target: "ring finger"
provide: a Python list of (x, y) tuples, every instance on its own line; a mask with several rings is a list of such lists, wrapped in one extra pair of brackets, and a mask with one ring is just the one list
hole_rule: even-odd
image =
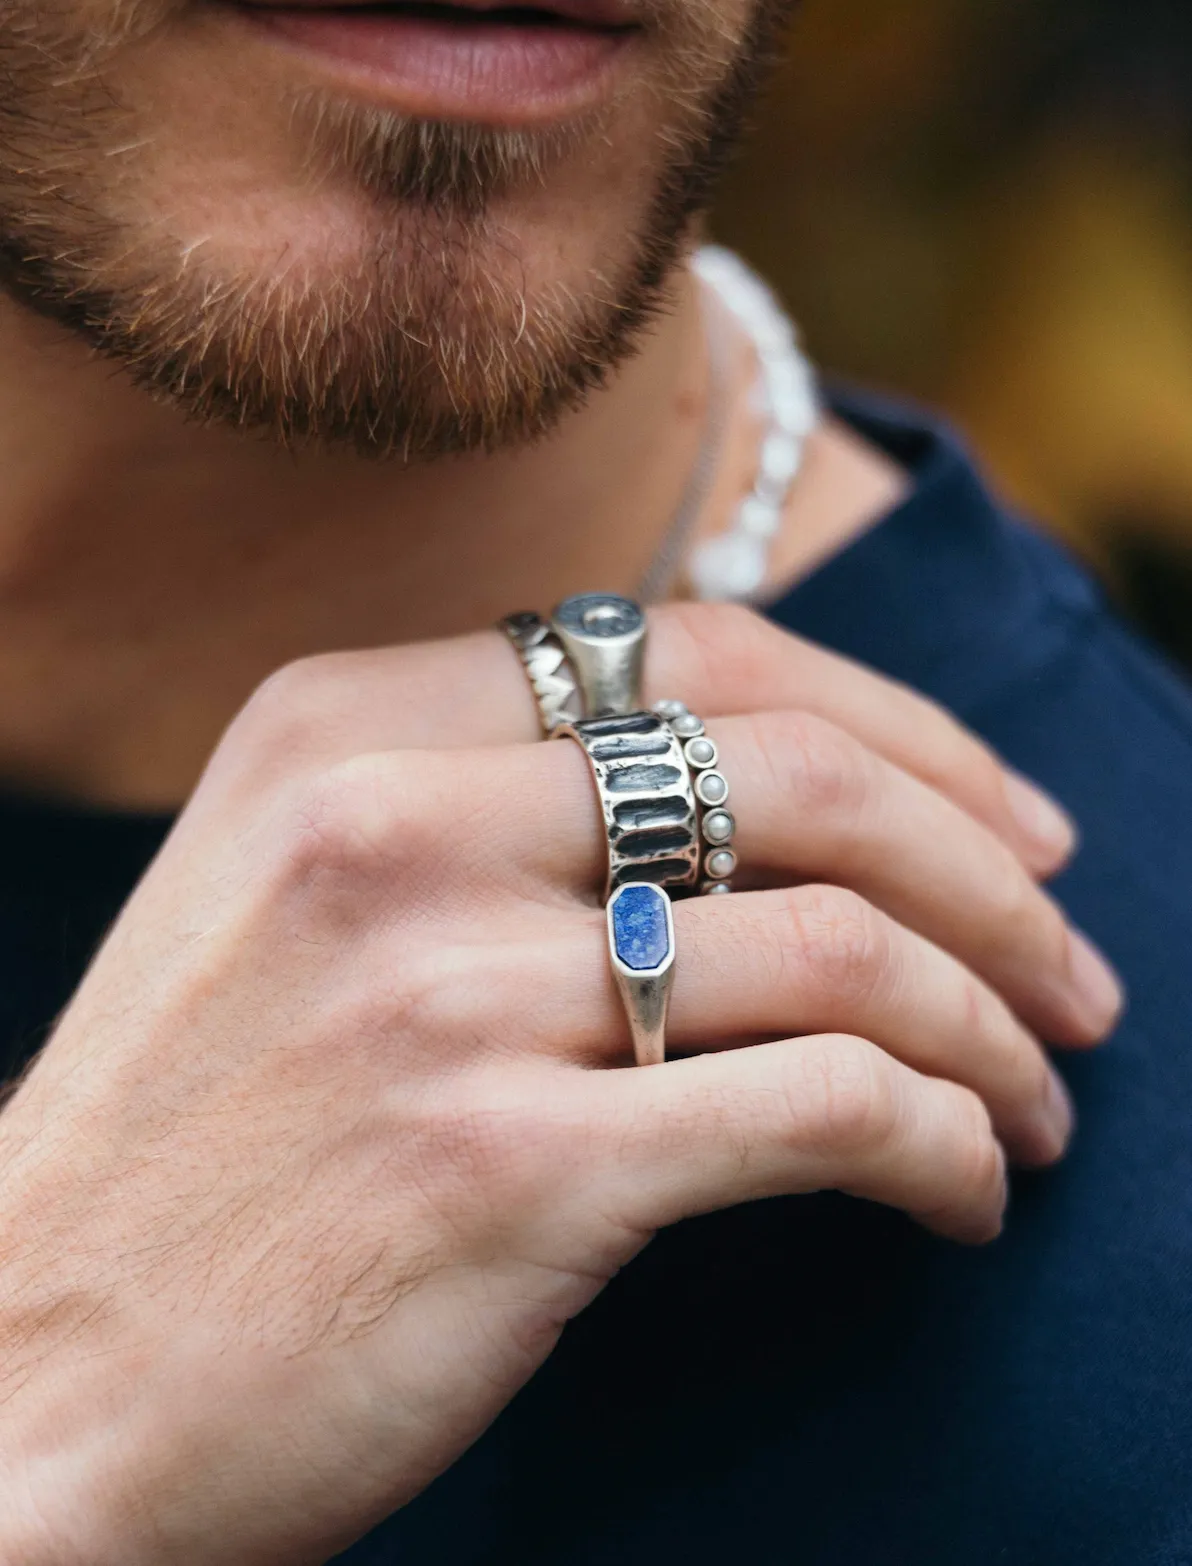
[[(668, 1028), (668, 1053), (681, 1055), (819, 1033), (864, 1037), (921, 1074), (953, 1080), (983, 1098), (1000, 1140), (1013, 1160), (1030, 1165), (1049, 1163), (1062, 1154), (1072, 1127), (1066, 1091), (1039, 1045), (992, 991), (952, 957), (840, 887), (812, 885), (711, 899), (689, 899), (674, 909), (679, 958)], [(477, 971), (455, 969), (459, 995), (484, 995), (490, 1009), (494, 991), (509, 990), (509, 1015), (518, 1019), (517, 1049), (530, 1031), (551, 1050), (600, 1068), (626, 1061), (630, 1050), (624, 1013), (609, 979), (602, 916), (593, 910), (560, 919), (553, 911), (514, 945), (476, 948)], [(527, 1029), (527, 996), (532, 996), (533, 1020)]]

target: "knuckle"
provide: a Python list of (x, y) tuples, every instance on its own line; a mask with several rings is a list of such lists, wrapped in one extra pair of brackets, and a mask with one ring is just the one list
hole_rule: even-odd
[(581, 1175), (586, 1165), (587, 1124), (563, 1095), (555, 1102), (531, 1101), (497, 1089), (482, 1077), (464, 1092), (444, 1094), (434, 1106), (423, 1113), (417, 1133), (420, 1160), (434, 1184), (462, 1182), (490, 1202), (499, 1199), (507, 1214), (510, 1206), (536, 1204), (549, 1190), (558, 1189), (569, 1169)]
[(999, 845), (991, 856), (987, 871), (981, 878), (981, 885), (988, 910), (999, 931), (1011, 933), (1038, 925), (1041, 898), (1037, 888), (1009, 851)]
[(1001, 1145), (990, 1131), (982, 1140), (972, 1159), (969, 1188), (973, 1194), (974, 1205), (984, 1214), (999, 1215), (1005, 1203), (1006, 1172), (1006, 1157)]
[(952, 1083), (941, 1083), (936, 1086), (948, 1096), (947, 1109), (956, 1130), (954, 1179), (958, 1193), (971, 1205), (984, 1207), (999, 1200), (1005, 1176), (1005, 1158), (994, 1131), (987, 1107), (979, 1096), (969, 1089)]
[(966, 970), (961, 970), (958, 1037), (966, 1042), (979, 1041), (982, 1089), (988, 1102), (999, 1114), (1017, 1117), (1045, 1102), (1049, 1093), (1050, 1068), (1043, 1052), (1034, 1038), (1018, 1021), (1005, 1003), (980, 980)]
[(957, 1038), (979, 1044), (982, 1055), (987, 1062), (987, 1079), (996, 1098), (1008, 1105), (1041, 1097), (1046, 1092), (1048, 1068), (1041, 1051), (1001, 998), (980, 979), (957, 963)]
[(855, 1002), (871, 997), (875, 989), (889, 980), (894, 964), (891, 924), (858, 893), (825, 884), (790, 889), (785, 895), (785, 912), (794, 936), (804, 980), (810, 979), (820, 991), (837, 999)]
[(929, 764), (927, 774), (929, 780), (945, 785), (966, 780), (978, 793), (996, 795), (1000, 788), (1001, 769), (990, 751), (948, 711), (925, 698), (920, 698), (929, 734)]
[(302, 781), (291, 799), (285, 845), (286, 859), (301, 873), (332, 873), (353, 881), (382, 870), (391, 871), (396, 857), (408, 862), (433, 847), (435, 832), (419, 790), (409, 788), (401, 773), (400, 759), (390, 755), (363, 755), (339, 762)]
[(870, 1154), (894, 1133), (898, 1117), (898, 1093), (889, 1060), (874, 1046), (862, 1040), (841, 1036), (824, 1036), (809, 1042), (796, 1056), (787, 1088), (792, 1118), (799, 1130), (800, 1139), (839, 1159)]
[(994, 927), (994, 944), (1012, 948), (1029, 947), (1036, 959), (1053, 964), (1062, 964), (1065, 956), (1066, 926), (1060, 910), (1037, 885), (1010, 850), (999, 843), (995, 845), (995, 855), (988, 872), (980, 881), (989, 915)]
[(979, 1038), (999, 1034), (1003, 1031), (999, 1024), (1002, 1019), (996, 1015), (997, 1008), (991, 1005), (992, 994), (973, 973), (958, 964), (958, 1012), (960, 1035), (964, 1038)]
[(290, 864), (321, 879), (357, 883), (371, 878), (395, 905), (397, 898), (408, 911), (446, 897), (453, 901), (466, 886), (472, 912), (491, 905), (491, 899), (506, 892), (518, 861), (510, 846), (507, 774), (494, 767), (491, 788), (476, 788), (474, 762), (465, 752), (383, 751), (355, 755), (290, 779), (284, 791), (284, 826), (277, 838)]
[(335, 704), (330, 698), (341, 655), (320, 655), (292, 661), (272, 672), (254, 691), (237, 719), (237, 730), (248, 742), (268, 751), (285, 753), (302, 746)]
[(777, 797), (795, 798), (802, 810), (821, 822), (834, 817), (852, 818), (870, 797), (873, 776), (871, 758), (865, 748), (833, 723), (813, 713), (800, 711), (760, 715), (753, 719), (753, 738), (764, 774), (764, 781)]
[(988, 808), (1000, 815), (1004, 812), (1005, 771), (995, 755), (949, 715), (947, 719), (948, 747), (951, 754), (947, 776), (958, 780), (957, 793), (963, 792), (976, 800), (985, 802)]
[(346, 998), (338, 991), (335, 1000), (336, 1045), (340, 1055), (350, 1059), (353, 1050), (367, 1056), (375, 1055), (386, 1072), (392, 1071), (394, 1049), (399, 1046), (402, 1067), (417, 1076), (445, 1070), (449, 1061), (463, 1061), (476, 1053), (474, 1039), (477, 1028), (475, 989), (469, 968), (467, 951), (451, 940), (429, 942), (403, 928), (399, 941), (381, 943), (375, 962), (368, 963), (365, 982), (352, 988)]
[(1003, 1032), (1002, 1076), (1004, 1097), (1013, 1105), (1020, 1108), (1024, 1106), (1031, 1107), (1045, 1103), (1050, 1093), (1051, 1069), (1041, 1048), (1018, 1024), (1011, 1023)]

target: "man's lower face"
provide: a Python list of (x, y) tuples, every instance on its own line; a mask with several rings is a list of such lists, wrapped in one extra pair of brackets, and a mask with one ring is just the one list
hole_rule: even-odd
[(774, 34), (779, 0), (548, 0), (552, 10), (411, 4), (323, 7), (188, 0), (14, 0), (0, 14), (0, 277), (16, 297), (78, 330), (150, 388), (202, 417), (228, 420), (293, 441), (348, 442), (365, 452), (427, 456), (530, 439), (578, 401), (623, 357), (660, 298), (692, 217), (702, 206)]

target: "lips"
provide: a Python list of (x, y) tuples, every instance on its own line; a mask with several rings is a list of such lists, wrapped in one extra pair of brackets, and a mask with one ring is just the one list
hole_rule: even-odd
[(494, 0), (457, 0), (449, 5), (418, 0), (336, 6), (306, 0), (235, 0), (229, 10), (276, 44), (281, 44), (345, 90), (408, 116), (527, 128), (559, 121), (598, 107), (611, 94), (616, 65), (642, 30), (629, 8), (634, 0), (546, 0), (526, 5), (503, 5)]
[(548, 0), (548, 4), (504, 5), (500, 0), (454, 0), (449, 4), (402, 3), (398, 0), (371, 0), (341, 5), (328, 4), (326, 0), (242, 0), (246, 8), (265, 11), (324, 12), (346, 17), (376, 15), (398, 16), (418, 12), (458, 13), (462, 21), (471, 16), (500, 20), (513, 25), (558, 22), (599, 29), (619, 29), (633, 27), (637, 21), (632, 7), (623, 0)]

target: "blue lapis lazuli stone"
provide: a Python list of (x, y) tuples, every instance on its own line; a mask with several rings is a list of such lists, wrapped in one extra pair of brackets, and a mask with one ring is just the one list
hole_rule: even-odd
[(636, 971), (646, 971), (658, 968), (666, 959), (670, 950), (666, 903), (666, 894), (656, 887), (648, 885), (631, 885), (622, 890), (612, 909), (613, 936), (618, 957), (625, 966)]

